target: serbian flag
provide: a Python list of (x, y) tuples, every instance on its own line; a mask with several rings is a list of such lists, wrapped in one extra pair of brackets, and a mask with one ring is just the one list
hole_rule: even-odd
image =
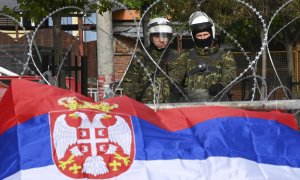
[(144, 105), (125, 96), (111, 98), (97, 103), (88, 98), (73, 92), (24, 80), (13, 80), (5, 95), (0, 103), (0, 179), (27, 180), (101, 179), (148, 180), (202, 180), (243, 180), (248, 179), (299, 180), (300, 174), (300, 138), (296, 121), (293, 115), (276, 111), (268, 112), (257, 112), (218, 106), (185, 108), (178, 108), (155, 111)]

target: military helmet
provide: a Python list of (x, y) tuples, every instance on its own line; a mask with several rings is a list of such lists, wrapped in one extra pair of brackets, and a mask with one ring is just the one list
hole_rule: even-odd
[(192, 33), (196, 33), (200, 32), (207, 31), (207, 30), (212, 32), (212, 35), (214, 39), (215, 37), (215, 27), (214, 23), (211, 18), (208, 17), (205, 13), (200, 11), (196, 11), (191, 15), (189, 19), (189, 23), (190, 29)]
[(150, 43), (150, 47), (153, 48), (157, 50), (162, 50), (165, 48), (160, 48), (156, 47), (152, 41), (153, 41), (153, 37), (155, 36), (160, 38), (163, 39), (167, 38), (169, 42), (171, 40), (173, 33), (173, 28), (172, 23), (168, 20), (164, 18), (160, 17), (157, 18), (154, 18), (150, 20), (147, 26), (147, 37)]
[(168, 33), (172, 34), (173, 32), (173, 30), (172, 23), (168, 20), (164, 18), (160, 17), (156, 18), (154, 18), (150, 20), (147, 26), (147, 29), (150, 34), (155, 33)]
[[(215, 38), (215, 27), (213, 21), (204, 13), (200, 11), (196, 11), (191, 15), (189, 19), (189, 23), (192, 39), (195, 45), (200, 48), (209, 48), (213, 45), (213, 41)], [(207, 32), (211, 35), (210, 36), (204, 39), (201, 39), (197, 38), (197, 34), (201, 32)]]

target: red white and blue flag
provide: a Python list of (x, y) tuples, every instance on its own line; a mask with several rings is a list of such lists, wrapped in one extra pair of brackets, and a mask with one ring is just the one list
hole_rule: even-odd
[(125, 96), (107, 99), (96, 104), (91, 99), (69, 91), (24, 80), (13, 80), (9, 88), (0, 103), (0, 179), (28, 180), (53, 179), (57, 180), (70, 179), (135, 179), (139, 180), (190, 179), (238, 180), (251, 179), (281, 179), (298, 180), (300, 176), (300, 136), (294, 115), (276, 111), (266, 112), (249, 111), (220, 106), (184, 108), (154, 111), (148, 107)]

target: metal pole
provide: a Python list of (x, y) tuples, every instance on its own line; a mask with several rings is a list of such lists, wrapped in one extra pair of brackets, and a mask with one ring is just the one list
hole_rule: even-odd
[(185, 103), (168, 103), (155, 105), (151, 104), (145, 104), (149, 107), (156, 110), (161, 109), (183, 108), (190, 107), (214, 106), (225, 106), (229, 107), (245, 109), (252, 110), (262, 110), (266, 111), (271, 110), (300, 110), (300, 100), (271, 100), (267, 101), (240, 101), (220, 102), (205, 102)]
[(19, 76), (19, 75), (11, 71), (0, 66), (0, 71), (1, 75), (2, 73), (8, 76)]
[(86, 95), (84, 96), (88, 96), (88, 94), (87, 90), (88, 88), (87, 86), (88, 82), (87, 84), (88, 74), (87, 76), (88, 72), (88, 60), (86, 56), (83, 56), (81, 59), (81, 94)]
[[(262, 77), (265, 81), (267, 77), (267, 54), (266, 47), (264, 47), (264, 49), (262, 53), (263, 53), (262, 56), (262, 67), (261, 71), (262, 73)], [(267, 89), (268, 88), (262, 85), (261, 88), (261, 95), (260, 93), (261, 97), (260, 98), (261, 100), (266, 98), (267, 93), (266, 91)], [(263, 43), (264, 40), (264, 33), (261, 29), (261, 39)]]

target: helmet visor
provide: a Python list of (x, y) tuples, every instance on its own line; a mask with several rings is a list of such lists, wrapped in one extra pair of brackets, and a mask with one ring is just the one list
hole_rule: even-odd
[(155, 26), (149, 28), (149, 33), (173, 33), (173, 28), (171, 26), (167, 25), (159, 25)]
[(172, 35), (171, 33), (151, 33), (152, 38), (156, 38), (160, 40), (161, 41), (165, 41), (165, 40), (169, 41), (171, 39)]

